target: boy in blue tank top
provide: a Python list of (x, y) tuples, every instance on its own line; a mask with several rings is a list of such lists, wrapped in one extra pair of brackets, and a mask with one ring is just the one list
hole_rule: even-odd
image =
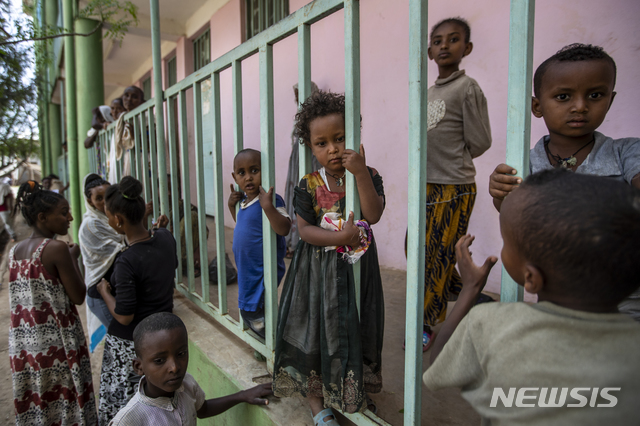
[[(236, 192), (232, 184), (228, 206), (233, 217), (237, 224), (234, 231), (233, 251), (238, 272), (238, 304), (244, 323), (261, 337), (265, 338), (264, 307), (264, 277), (262, 219), (263, 210), (277, 236), (277, 255), (278, 285), (285, 273), (284, 259), (286, 252), (285, 236), (290, 232), (291, 220), (286, 211), (282, 196), (275, 194), (276, 204), (273, 206), (273, 186), (266, 192), (261, 185), (261, 153), (253, 149), (244, 149), (235, 156), (232, 175), (241, 190)], [(236, 203), (241, 204), (236, 217)]]

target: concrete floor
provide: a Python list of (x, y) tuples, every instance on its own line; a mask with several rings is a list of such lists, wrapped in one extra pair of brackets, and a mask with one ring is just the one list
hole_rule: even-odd
[[(383, 350), (383, 390), (380, 394), (371, 395), (378, 407), (378, 415), (392, 425), (403, 425), (404, 352), (402, 345), (404, 337), (405, 287), (405, 271), (382, 268), (382, 277), (385, 295), (385, 342)], [(480, 423), (480, 418), (466, 401), (462, 399), (458, 390), (452, 389), (433, 393), (422, 386), (422, 424), (438, 426), (451, 425), (476, 425)], [(10, 409), (12, 405), (11, 374), (8, 355), (8, 333), (10, 314), (8, 309), (0, 309), (0, 373), (0, 407), (6, 407), (0, 414), (0, 425), (14, 425), (13, 415)], [(0, 290), (0, 306), (9, 307), (8, 277), (5, 259), (3, 257)], [(99, 373), (102, 356), (102, 346), (99, 346), (91, 358), (94, 375), (94, 387), (96, 394), (99, 387)], [(230, 314), (237, 319), (237, 285), (229, 285), (227, 293), (227, 298)], [(208, 241), (209, 260), (216, 256), (215, 244), (214, 220), (208, 217), (208, 226), (211, 231)], [(227, 252), (233, 260), (231, 248), (233, 229), (226, 229), (225, 236)], [(212, 303), (218, 305), (218, 286), (208, 285)], [(29, 231), (23, 224), (17, 223), (16, 228), (20, 238), (24, 238)], [(82, 305), (77, 307), (84, 324), (86, 324), (86, 306)], [(423, 370), (429, 365), (429, 351), (423, 354)], [(353, 424), (340, 416), (340, 424), (345, 425)], [(196, 289), (201, 289), (200, 279), (196, 279)], [(244, 342), (234, 337), (240, 346), (247, 346)], [(296, 425), (294, 420), (288, 425)]]

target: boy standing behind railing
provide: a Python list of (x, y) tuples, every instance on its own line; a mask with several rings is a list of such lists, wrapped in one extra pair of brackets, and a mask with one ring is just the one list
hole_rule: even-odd
[[(281, 196), (277, 194), (275, 208), (272, 201), (273, 187), (267, 192), (261, 187), (261, 152), (251, 149), (244, 149), (235, 156), (232, 176), (241, 189), (236, 192), (232, 184), (228, 205), (233, 218), (237, 223), (234, 231), (233, 250), (238, 272), (238, 306), (245, 324), (260, 336), (265, 338), (264, 311), (264, 271), (262, 233), (262, 211), (264, 211), (273, 229), (277, 234), (277, 254), (278, 284), (285, 273), (284, 257), (286, 252), (285, 236), (290, 232), (291, 220), (285, 209), (285, 205)], [(240, 201), (240, 208), (236, 217), (236, 205)]]

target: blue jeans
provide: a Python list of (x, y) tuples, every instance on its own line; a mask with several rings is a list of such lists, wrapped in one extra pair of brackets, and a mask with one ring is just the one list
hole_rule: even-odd
[(104, 300), (100, 298), (94, 298), (87, 295), (86, 299), (87, 305), (92, 313), (100, 320), (103, 325), (108, 329), (113, 317), (110, 312)]

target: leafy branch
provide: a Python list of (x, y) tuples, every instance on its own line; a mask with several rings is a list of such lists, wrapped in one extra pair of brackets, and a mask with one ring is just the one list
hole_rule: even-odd
[[(137, 25), (139, 21), (137, 14), (138, 7), (130, 1), (108, 0), (91, 0), (86, 7), (78, 12), (78, 18), (94, 19), (98, 22), (95, 28), (87, 33), (81, 33), (71, 32), (60, 27), (41, 24), (37, 26), (32, 19), (14, 19), (12, 24), (14, 29), (13, 34), (5, 29), (10, 25), (5, 16), (0, 16), (0, 30), (5, 34), (0, 36), (0, 53), (3, 46), (25, 42), (46, 41), (61, 37), (74, 36), (88, 37), (96, 32), (101, 28), (105, 28), (104, 38), (117, 40), (121, 43), (129, 27)], [(31, 16), (35, 16), (35, 5), (24, 6), (24, 11)]]

